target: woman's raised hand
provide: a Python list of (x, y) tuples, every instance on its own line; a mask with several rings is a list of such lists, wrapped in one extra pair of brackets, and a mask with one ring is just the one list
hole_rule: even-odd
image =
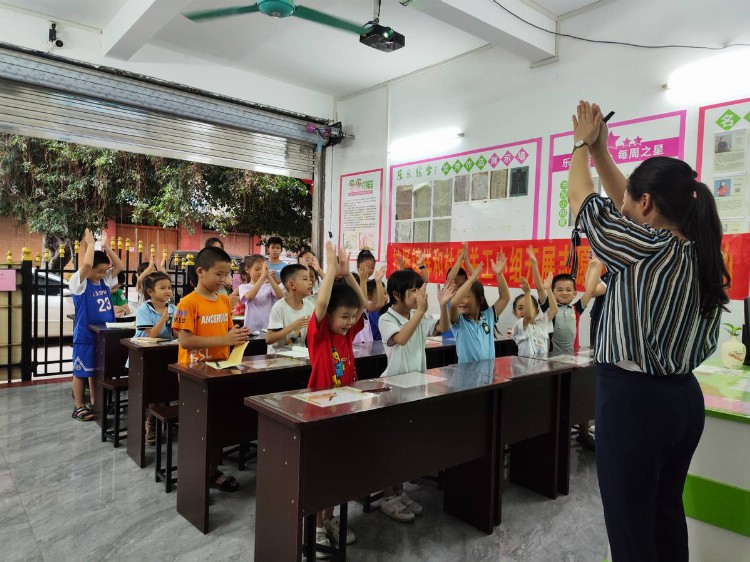
[(574, 141), (584, 140), (587, 145), (591, 146), (597, 141), (600, 130), (600, 126), (603, 122), (603, 117), (600, 110), (597, 114), (594, 112), (590, 103), (585, 101), (581, 100), (576, 109), (576, 115), (572, 116), (574, 133)]

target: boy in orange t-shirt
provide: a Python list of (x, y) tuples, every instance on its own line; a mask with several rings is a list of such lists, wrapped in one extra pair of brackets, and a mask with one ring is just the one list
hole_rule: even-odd
[[(194, 291), (180, 300), (174, 317), (173, 328), (177, 333), (179, 341), (178, 363), (187, 363), (210, 360), (217, 361), (227, 359), (229, 355), (229, 347), (247, 341), (250, 333), (246, 328), (233, 326), (229, 297), (217, 292), (231, 272), (231, 257), (219, 247), (206, 247), (197, 254), (195, 270), (198, 280)], [(233, 477), (224, 475), (212, 462), (210, 467), (211, 473), (211, 486), (224, 491), (235, 491), (239, 486)], [(218, 458), (218, 450), (211, 455), (212, 460)]]

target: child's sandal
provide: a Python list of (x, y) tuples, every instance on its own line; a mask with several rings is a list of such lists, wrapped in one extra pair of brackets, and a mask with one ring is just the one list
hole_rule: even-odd
[(71, 417), (79, 421), (84, 422), (95, 421), (96, 417), (89, 409), (84, 406), (73, 409)]

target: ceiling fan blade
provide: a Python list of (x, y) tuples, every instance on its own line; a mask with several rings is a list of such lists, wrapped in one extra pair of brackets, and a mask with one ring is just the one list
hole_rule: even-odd
[(322, 12), (301, 6), (297, 6), (294, 11), (293, 15), (302, 19), (325, 25), (360, 35), (365, 31), (364, 26), (359, 24), (338, 18)]
[(257, 4), (253, 4), (246, 6), (230, 7), (226, 8), (200, 11), (190, 12), (183, 15), (192, 21), (200, 22), (207, 20), (251, 13), (260, 11)]

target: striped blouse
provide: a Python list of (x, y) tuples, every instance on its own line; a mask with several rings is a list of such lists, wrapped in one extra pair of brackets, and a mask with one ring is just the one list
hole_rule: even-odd
[(611, 200), (593, 194), (583, 202), (579, 215), (579, 226), (587, 236), (592, 250), (612, 274), (608, 284), (595, 347), (595, 362), (631, 366), (646, 373), (658, 376), (689, 373), (706, 359), (716, 348), (721, 309), (717, 308), (709, 319), (700, 315), (699, 282), (697, 276), (694, 243), (674, 237), (669, 230), (653, 228), (633, 222), (616, 210)]

